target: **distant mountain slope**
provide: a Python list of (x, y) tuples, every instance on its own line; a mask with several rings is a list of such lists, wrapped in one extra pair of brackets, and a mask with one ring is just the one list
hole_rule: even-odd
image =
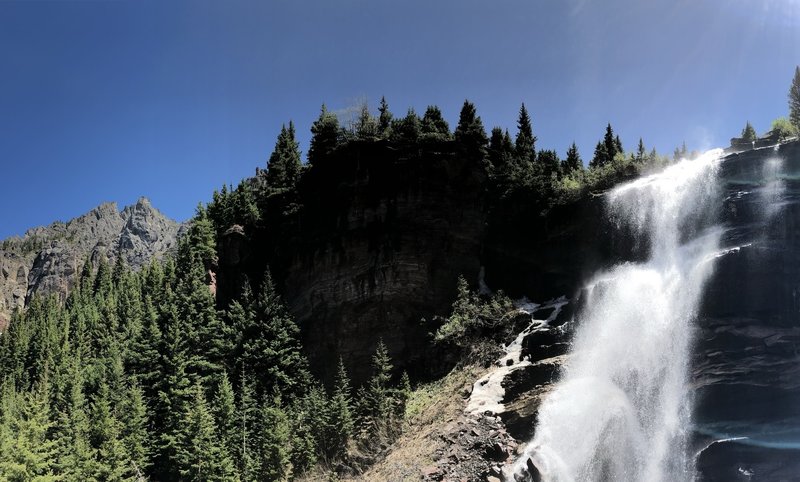
[(35, 293), (67, 295), (88, 256), (96, 263), (104, 255), (111, 263), (121, 254), (130, 266), (140, 267), (154, 257), (159, 258), (175, 247), (181, 224), (168, 218), (152, 206), (147, 198), (140, 198), (136, 204), (128, 206), (120, 211), (115, 203), (104, 203), (85, 214), (67, 222), (55, 222), (48, 226), (32, 228), (22, 237), (14, 237), (4, 240), (0, 246), (0, 327), (4, 326), (13, 310), (24, 305)]

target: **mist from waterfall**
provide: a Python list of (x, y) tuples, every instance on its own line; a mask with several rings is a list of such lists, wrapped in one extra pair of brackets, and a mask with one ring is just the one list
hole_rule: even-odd
[(539, 409), (535, 436), (514, 468), (522, 471), (530, 457), (546, 481), (691, 481), (694, 469), (687, 445), (691, 411), (691, 395), (688, 384), (688, 368), (694, 321), (705, 282), (710, 277), (722, 230), (715, 226), (718, 200), (717, 174), (721, 150), (712, 150), (693, 160), (684, 160), (656, 174), (622, 185), (607, 194), (607, 211), (613, 226), (630, 235), (649, 253), (645, 262), (621, 264), (597, 275), (584, 289), (585, 306), (576, 318), (577, 326), (570, 357), (559, 381)]

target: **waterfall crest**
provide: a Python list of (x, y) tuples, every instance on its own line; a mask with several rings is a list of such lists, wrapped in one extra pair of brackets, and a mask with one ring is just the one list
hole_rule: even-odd
[(639, 263), (623, 263), (597, 275), (584, 289), (585, 307), (577, 316), (577, 328), (570, 356), (560, 380), (539, 408), (535, 436), (514, 468), (522, 471), (530, 457), (545, 481), (656, 481), (691, 480), (694, 471), (687, 447), (691, 402), (688, 384), (688, 367), (694, 320), (703, 289), (719, 247), (721, 230), (715, 226), (718, 200), (717, 174), (721, 150), (712, 150), (693, 160), (684, 160), (658, 173), (620, 186), (607, 194), (607, 211), (611, 221), (648, 250), (647, 260)]

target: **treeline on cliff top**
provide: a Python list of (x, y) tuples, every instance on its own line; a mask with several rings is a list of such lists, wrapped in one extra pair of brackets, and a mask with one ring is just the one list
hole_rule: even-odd
[(275, 210), (290, 211), (298, 208), (295, 193), (298, 182), (321, 165), (335, 162), (343, 156), (356, 155), (360, 149), (375, 148), (390, 157), (407, 161), (456, 156), (474, 164), (474, 168), (486, 173), (488, 180), (486, 185), (490, 208), (497, 208), (511, 199), (541, 206), (543, 212), (554, 205), (572, 202), (589, 193), (606, 189), (621, 181), (635, 177), (644, 171), (661, 167), (676, 159), (690, 155), (685, 145), (677, 149), (671, 159), (646, 148), (641, 138), (635, 150), (627, 152), (610, 124), (606, 126), (604, 136), (598, 141), (587, 168), (574, 142), (569, 147), (563, 160), (554, 150), (538, 149), (531, 117), (523, 103), (520, 109), (514, 138), (507, 130), (495, 126), (488, 135), (474, 104), (464, 101), (456, 128), (452, 131), (438, 106), (429, 106), (421, 117), (411, 108), (402, 118), (391, 114), (387, 101), (382, 98), (377, 115), (373, 115), (366, 105), (362, 105), (358, 115), (350, 121), (343, 122), (323, 105), (319, 117), (311, 127), (312, 135), (307, 155), (307, 163), (303, 162), (294, 124), (290, 122), (282, 127), (265, 170), (257, 169), (255, 178), (243, 180), (236, 188), (225, 186), (214, 193), (212, 202), (208, 206), (208, 213), (219, 233), (233, 225), (252, 226), (262, 221), (264, 198), (281, 196), (283, 206), (273, 206)]

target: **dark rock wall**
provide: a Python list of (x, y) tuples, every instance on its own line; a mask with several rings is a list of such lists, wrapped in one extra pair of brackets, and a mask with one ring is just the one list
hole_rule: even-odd
[(795, 142), (779, 147), (748, 151), (726, 157), (720, 170), (724, 191), (722, 221), (725, 229), (722, 246), (731, 250), (716, 260), (714, 277), (708, 283), (698, 322), (699, 329), (694, 364), (694, 385), (697, 395), (695, 415), (701, 446), (712, 440), (735, 437), (748, 437), (741, 440), (715, 444), (700, 454), (698, 467), (707, 480), (722, 480), (718, 474), (735, 474), (726, 480), (751, 480), (745, 473), (752, 473), (752, 480), (777, 480), (800, 471), (800, 383), (800, 180), (800, 143)]
[(379, 144), (353, 144), (307, 173), (300, 185), (296, 212), (277, 212), (275, 207), (287, 204), (286, 199), (277, 199), (262, 207), (266, 228), (255, 233), (227, 232), (221, 246), (219, 288), (223, 298), (232, 295), (243, 274), (256, 281), (268, 265), (290, 309), (302, 328), (303, 342), (315, 372), (328, 379), (334, 374), (337, 360), (341, 356), (357, 383), (369, 376), (371, 357), (379, 340), (384, 341), (397, 367), (420, 377), (433, 373), (443, 358), (430, 342), (429, 333), (437, 328), (430, 317), (447, 314), (455, 294), (456, 280), (460, 273), (476, 284), (480, 267), (480, 253), (485, 230), (485, 200), (486, 178), (483, 168), (455, 155), (452, 144), (432, 145), (423, 151), (407, 152)]

